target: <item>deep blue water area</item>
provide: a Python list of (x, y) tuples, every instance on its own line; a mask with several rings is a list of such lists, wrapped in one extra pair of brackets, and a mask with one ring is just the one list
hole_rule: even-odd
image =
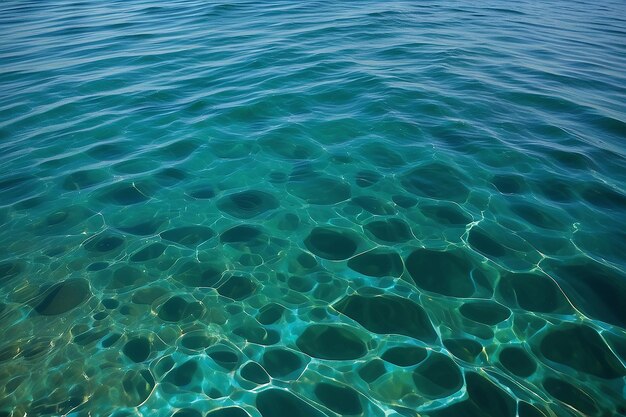
[(626, 4), (623, 0), (541, 1), (187, 1), (5, 0), (0, 3), (0, 416), (315, 417), (569, 417), (626, 415)]

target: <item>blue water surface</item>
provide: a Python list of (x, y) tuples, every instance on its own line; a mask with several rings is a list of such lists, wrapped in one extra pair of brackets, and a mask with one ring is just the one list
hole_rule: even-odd
[(50, 1), (4, 0), (0, 6), (0, 416), (371, 417), (537, 417), (626, 415), (626, 5), (623, 0), (582, 1), (234, 1)]

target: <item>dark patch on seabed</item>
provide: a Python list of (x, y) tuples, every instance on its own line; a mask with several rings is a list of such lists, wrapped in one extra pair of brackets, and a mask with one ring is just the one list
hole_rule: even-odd
[(626, 415), (626, 106), (626, 10), (622, 1), (484, 2), (338, 2), (74, 1), (1, 1), (0, 7), (0, 417), (34, 416), (291, 417), (598, 417)]

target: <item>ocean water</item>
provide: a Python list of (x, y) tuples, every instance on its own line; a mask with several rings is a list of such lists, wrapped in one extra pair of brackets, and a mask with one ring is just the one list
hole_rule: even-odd
[(545, 417), (626, 415), (626, 4), (623, 0), (579, 1), (240, 1), (50, 1), (4, 0), (0, 7), (0, 416), (361, 417)]

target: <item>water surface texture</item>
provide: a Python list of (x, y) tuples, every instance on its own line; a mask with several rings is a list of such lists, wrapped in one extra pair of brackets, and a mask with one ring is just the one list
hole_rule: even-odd
[(4, 1), (0, 5), (0, 416), (360, 417), (549, 417), (626, 415), (626, 4), (622, 1), (302, 1)]

